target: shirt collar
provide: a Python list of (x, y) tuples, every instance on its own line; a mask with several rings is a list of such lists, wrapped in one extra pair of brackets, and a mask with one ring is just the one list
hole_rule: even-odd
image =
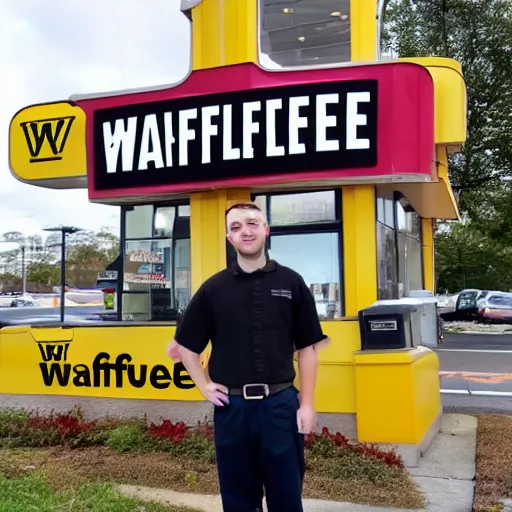
[(234, 275), (251, 275), (256, 274), (260, 272), (269, 273), (275, 271), (277, 267), (277, 261), (270, 259), (268, 259), (266, 265), (252, 273), (248, 273), (242, 270), (236, 261), (235, 262), (232, 267), (232, 272), (233, 270)]

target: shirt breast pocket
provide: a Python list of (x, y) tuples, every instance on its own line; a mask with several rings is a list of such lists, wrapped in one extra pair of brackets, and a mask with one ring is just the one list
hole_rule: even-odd
[(271, 307), (270, 310), (275, 318), (281, 320), (289, 320), (292, 318), (293, 308), (293, 297), (291, 289), (272, 288), (270, 291), (269, 303)]

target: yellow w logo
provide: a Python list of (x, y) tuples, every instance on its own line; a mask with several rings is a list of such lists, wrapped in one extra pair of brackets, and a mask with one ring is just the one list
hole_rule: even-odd
[(63, 117), (46, 119), (24, 122), (20, 124), (25, 136), (28, 148), (31, 156), (30, 163), (54, 161), (62, 159), (62, 154), (73, 123), (76, 117), (74, 116)]

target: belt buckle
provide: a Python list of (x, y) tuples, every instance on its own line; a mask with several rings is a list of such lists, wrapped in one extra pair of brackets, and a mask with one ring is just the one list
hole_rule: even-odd
[[(269, 385), (267, 384), (262, 384), (256, 383), (258, 384), (247, 384), (242, 387), (243, 395), (244, 399), (249, 400), (260, 400), (270, 395)], [(249, 388), (255, 388), (253, 387), (258, 387), (263, 389), (263, 393), (260, 395), (250, 396), (246, 393)]]

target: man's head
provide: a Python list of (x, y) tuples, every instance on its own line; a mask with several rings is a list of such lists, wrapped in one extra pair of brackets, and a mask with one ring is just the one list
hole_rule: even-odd
[(265, 249), (265, 243), (269, 230), (266, 218), (261, 209), (254, 203), (248, 202), (232, 205), (226, 212), (226, 221), (227, 237), (237, 252), (237, 253), (246, 258), (257, 258), (263, 254)]

